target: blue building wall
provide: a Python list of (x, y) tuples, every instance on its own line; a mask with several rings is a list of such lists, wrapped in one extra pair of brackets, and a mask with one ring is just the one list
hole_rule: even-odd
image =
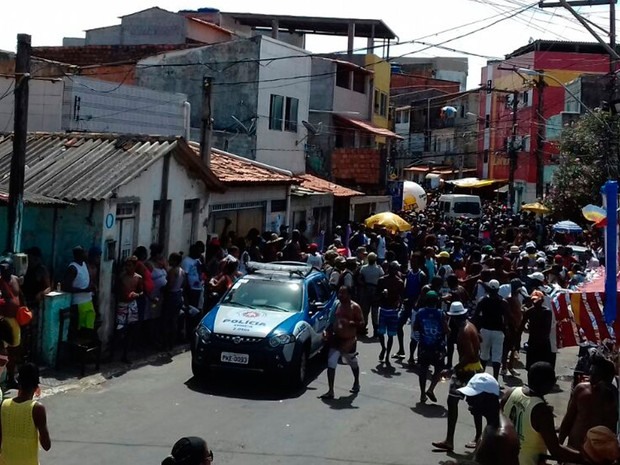
[[(54, 207), (27, 205), (24, 210), (24, 221), (22, 235), (22, 251), (33, 246), (38, 246), (42, 251), (44, 263), (54, 274), (54, 282), (61, 280), (65, 269), (72, 259), (72, 247), (80, 245), (87, 249), (94, 245), (101, 246), (103, 225), (103, 203), (79, 202), (74, 206), (57, 208), (56, 237), (56, 258), (52, 264), (52, 248), (54, 216)], [(7, 209), (3, 205), (0, 209), (0, 245), (4, 248), (7, 236)]]

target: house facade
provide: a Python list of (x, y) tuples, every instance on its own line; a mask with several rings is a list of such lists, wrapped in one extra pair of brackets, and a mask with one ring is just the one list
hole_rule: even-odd
[[(42, 249), (44, 261), (51, 269), (54, 281), (61, 281), (67, 266), (72, 260), (71, 249), (79, 244), (86, 248), (97, 246), (103, 251), (98, 288), (98, 305), (102, 318), (102, 336), (106, 342), (113, 330), (114, 282), (115, 271), (121, 261), (131, 255), (138, 245), (148, 246), (155, 242), (162, 244), (167, 253), (178, 251), (188, 252), (189, 245), (198, 240), (207, 241), (206, 223), (209, 213), (209, 197), (212, 192), (224, 192), (225, 187), (182, 138), (79, 133), (38, 133), (29, 135), (27, 143), (25, 189), (28, 194), (69, 202), (70, 206), (54, 206), (50, 208), (25, 207), (22, 240), (23, 249), (36, 245)], [(9, 134), (0, 137), (0, 172), (3, 180), (0, 189), (7, 192), (13, 137)], [(6, 240), (6, 214), (0, 214), (0, 240)]]
[(139, 61), (136, 73), (138, 85), (157, 90), (186, 93), (191, 104), (191, 115), (192, 139), (197, 141), (201, 122), (203, 93), (202, 88), (205, 75), (212, 77), (212, 109), (213, 127), (212, 146), (297, 173), (303, 172), (305, 168), (305, 156), (301, 140), (304, 132), (301, 121), (307, 119), (310, 93), (310, 57), (306, 51), (264, 36), (257, 36), (249, 39), (240, 39), (220, 44), (173, 52), (155, 56)]
[[(609, 56), (599, 44), (587, 43), (537, 40), (508, 55), (505, 60), (489, 63), (481, 72), (482, 81), (489, 88), (497, 91), (481, 92), (479, 112), (480, 129), (483, 134), (479, 139), (479, 151), (477, 167), (479, 177), (494, 179), (509, 179), (508, 143), (512, 136), (512, 103), (510, 95), (513, 90), (519, 93), (517, 116), (517, 159), (515, 175), (515, 186), (516, 204), (533, 201), (544, 196), (551, 182), (553, 174), (557, 168), (559, 148), (558, 140), (552, 136), (556, 129), (547, 127), (550, 120), (554, 125), (565, 110), (565, 85), (584, 74), (606, 74), (609, 70)], [(542, 78), (543, 86), (537, 86), (540, 77), (517, 74), (523, 68), (539, 71), (545, 74)], [(551, 129), (551, 138), (546, 137), (546, 132)]]

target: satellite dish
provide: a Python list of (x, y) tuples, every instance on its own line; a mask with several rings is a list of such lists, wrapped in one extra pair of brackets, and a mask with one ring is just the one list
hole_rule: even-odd
[(242, 129), (245, 134), (250, 134), (250, 129), (241, 122), (238, 118), (233, 115), (231, 115), (231, 117)]
[(302, 123), (304, 126), (308, 131), (310, 135), (316, 135), (320, 134), (321, 130), (322, 123), (319, 122), (317, 127), (307, 121), (302, 120)]

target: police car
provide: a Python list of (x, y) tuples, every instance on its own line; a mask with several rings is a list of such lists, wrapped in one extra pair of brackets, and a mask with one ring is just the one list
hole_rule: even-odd
[(283, 375), (286, 381), (294, 385), (303, 385), (306, 375), (308, 360), (319, 353), (323, 346), (322, 334), (328, 323), (330, 314), (335, 305), (336, 296), (329, 285), (327, 276), (322, 272), (303, 263), (293, 262), (259, 263), (250, 262), (247, 266), (248, 274), (238, 279), (220, 301), (199, 323), (192, 344), (192, 371), (195, 377), (208, 382), (212, 369), (229, 369)]

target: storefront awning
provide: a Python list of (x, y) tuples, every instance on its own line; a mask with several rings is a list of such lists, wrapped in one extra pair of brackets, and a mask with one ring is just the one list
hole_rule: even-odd
[(376, 135), (391, 138), (400, 139), (404, 139), (404, 138), (391, 131), (387, 129), (376, 126), (369, 121), (362, 120), (345, 117), (341, 115), (336, 114), (335, 116), (340, 122), (350, 126), (356, 129)]
[(461, 179), (458, 179), (446, 182), (451, 183), (457, 187), (466, 188), (480, 188), (490, 186), (499, 181), (494, 180), (481, 180), (477, 178), (465, 178)]

